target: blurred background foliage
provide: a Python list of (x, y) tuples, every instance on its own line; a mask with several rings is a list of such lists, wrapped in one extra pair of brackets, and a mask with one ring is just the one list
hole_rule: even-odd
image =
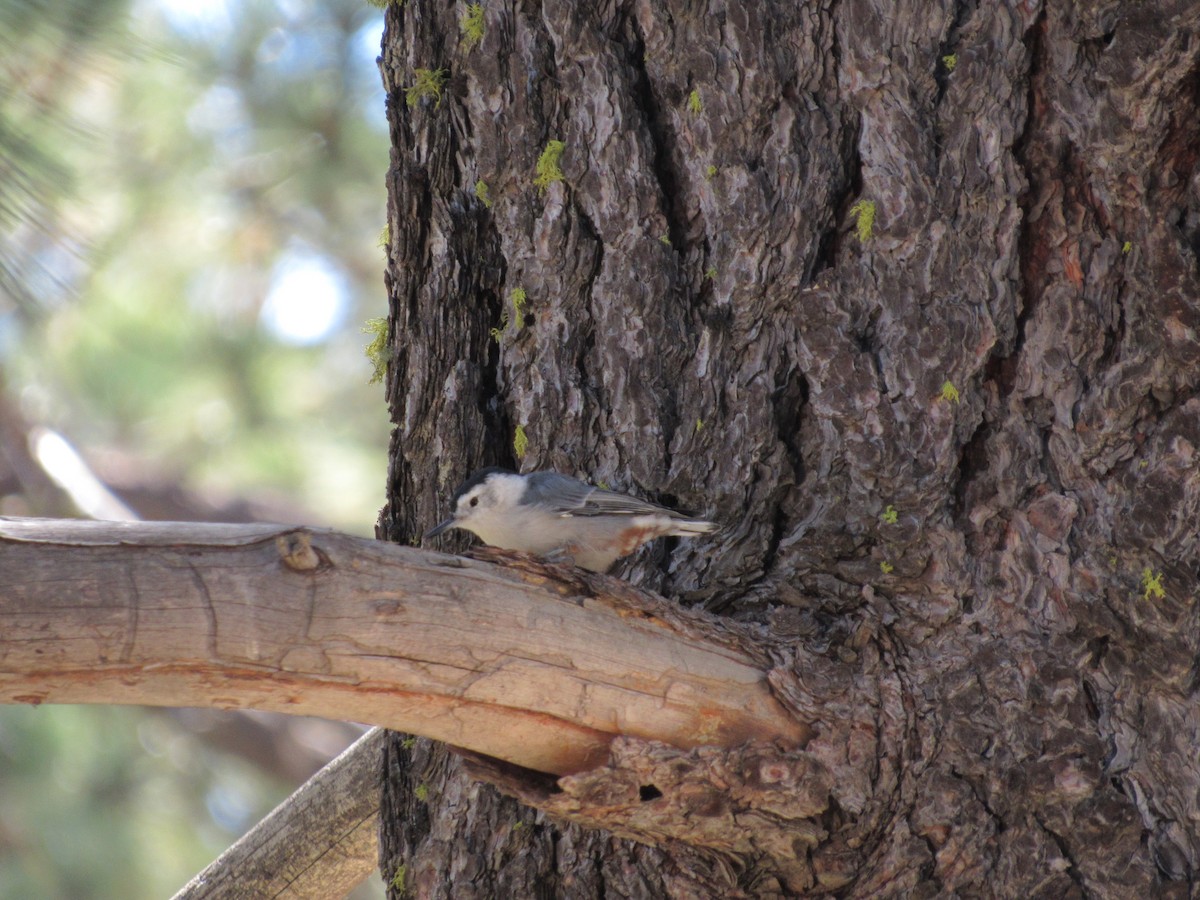
[[(384, 222), (388, 140), (376, 60), (383, 13), (358, 0), (0, 0), (0, 515), (53, 515), (302, 522), (370, 534), (383, 494), (388, 427), (386, 408), (362, 352), (364, 321), (387, 313), (378, 237)], [(307, 720), (110, 708), (0, 708), (0, 898), (159, 898), (168, 896), (357, 733), (352, 727)]]
[[(362, 323), (385, 312), (379, 232), (383, 228), (387, 135), (376, 65), (383, 15), (360, 0), (150, 0), (133, 3), (0, 0), (4, 39), (0, 134), (4, 141), (4, 296), (0, 296), (0, 359), (8, 389), (26, 419), (64, 434), (112, 486), (174, 484), (209, 498), (274, 498), (310, 521), (370, 534), (382, 493), (388, 425), (379, 389), (368, 389)], [(2, 512), (22, 512), (10, 495)]]

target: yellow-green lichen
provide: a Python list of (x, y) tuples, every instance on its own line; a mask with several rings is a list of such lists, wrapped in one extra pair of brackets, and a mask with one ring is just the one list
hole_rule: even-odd
[(1162, 599), (1166, 594), (1165, 589), (1162, 584), (1162, 573), (1154, 573), (1151, 568), (1147, 567), (1142, 571), (1141, 582), (1143, 590), (1143, 600)]
[(390, 885), (393, 890), (403, 895), (405, 891), (406, 873), (406, 866), (402, 864), (396, 869), (390, 882)]
[(886, 560), (880, 562), (880, 569), (883, 574), (889, 574), (895, 570), (893, 564)]
[(666, 246), (671, 247), (671, 241), (668, 234), (664, 234), (659, 237), (659, 241)]
[(695, 425), (695, 432), (698, 433), (703, 430), (704, 426), (704, 422), (701, 418), (697, 418)]
[(390, 245), (390, 223), (385, 224), (378, 237), (377, 246), (386, 250)]
[(942, 62), (947, 72), (953, 72), (957, 64), (957, 58), (956, 54), (949, 54), (942, 57)]
[(874, 202), (869, 200), (859, 200), (850, 210), (850, 214), (856, 218), (856, 230), (859, 240), (864, 243), (871, 238), (876, 214), (876, 207)]
[(717, 270), (715, 266), (711, 266), (704, 272), (704, 278), (707, 280), (714, 280), (717, 276)]
[(896, 524), (898, 520), (898, 512), (890, 503), (885, 509), (881, 516), (882, 521), (886, 524)]
[(560, 160), (565, 149), (564, 142), (557, 140), (550, 140), (536, 162), (534, 185), (539, 189), (539, 193), (543, 193), (550, 184), (563, 181), (564, 177), (560, 165)]
[(429, 790), (428, 785), (420, 782), (414, 790), (414, 795), (416, 799), (422, 802), (428, 802)]
[(960, 403), (960, 393), (950, 380), (946, 380), (941, 387), (940, 398), (948, 402)]
[(518, 423), (515, 430), (513, 443), (514, 453), (518, 459), (523, 459), (528, 447), (528, 439), (524, 427)]
[(433, 70), (421, 68), (416, 68), (414, 72), (414, 83), (405, 89), (406, 103), (408, 107), (413, 108), (422, 100), (430, 98), (434, 99), (434, 108), (440, 107), (442, 91), (447, 77), (447, 70), (441, 68)]
[(523, 288), (517, 287), (510, 292), (509, 296), (515, 316), (510, 317), (507, 308), (503, 310), (499, 326), (490, 329), (490, 335), (495, 341), (499, 342), (502, 336), (507, 329), (511, 321), (515, 318), (518, 330), (524, 323), (524, 315), (527, 304), (527, 294)]
[(698, 89), (693, 89), (689, 95), (687, 102), (687, 110), (693, 115), (699, 115), (702, 111), (702, 104)]
[(527, 295), (525, 290), (521, 287), (516, 287), (510, 293), (509, 298), (513, 306), (515, 316), (519, 328), (523, 323), (524, 314), (527, 304)]
[(484, 37), (485, 29), (483, 5), (479, 3), (470, 3), (459, 23), (462, 34), (462, 45), (464, 50), (469, 52), (479, 45)]
[(477, 199), (482, 203), (485, 208), (490, 209), (494, 203), (490, 200), (489, 188), (485, 181), (481, 179), (474, 184), (474, 193)]
[(372, 367), (372, 374), (368, 383), (372, 384), (381, 382), (385, 376), (388, 361), (387, 350), (387, 343), (388, 321), (386, 317), (369, 318), (361, 331), (366, 334), (371, 335), (371, 340), (364, 348), (364, 353)]
[(705, 176), (706, 180), (709, 180), (717, 174), (718, 169), (716, 165), (710, 163), (707, 167), (705, 171)]
[(1130, 241), (1124, 241), (1122, 248), (1122, 254), (1126, 255), (1131, 252), (1133, 246)]

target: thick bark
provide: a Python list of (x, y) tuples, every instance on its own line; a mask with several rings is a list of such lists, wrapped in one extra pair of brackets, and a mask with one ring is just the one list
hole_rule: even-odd
[[(395, 351), (388, 382), (396, 430), (383, 536), (404, 542), (438, 519), (453, 483), (480, 462), (556, 468), (713, 515), (727, 526), (714, 540), (659, 545), (622, 569), (640, 584), (762, 624), (770, 637), (820, 661), (798, 678), (827, 704), (808, 749), (834, 770), (821, 834), (795, 831), (794, 855), (810, 873), (748, 864), (778, 834), (779, 822), (751, 823), (752, 847), (731, 836), (719, 854), (665, 843), (652, 849), (544, 819), (468, 780), (461, 765), (425, 745), (393, 745), (383, 816), (385, 877), (404, 867), (421, 896), (680, 896), (802, 889), (811, 876), (852, 896), (933, 894), (1184, 896), (1200, 871), (1200, 764), (1196, 757), (1197, 611), (1200, 247), (1200, 10), (1194, 3), (914, 4), (751, 2), (486, 5), (481, 45), (460, 41), (461, 5), (412, 0), (389, 8), (383, 67), (393, 139), (388, 280)], [(492, 769), (487, 777), (550, 813), (592, 823), (605, 778), (564, 781), (564, 797)], [(655, 770), (654, 751), (616, 746), (606, 781), (629, 802), (627, 772)], [(550, 140), (562, 140), (562, 180), (536, 186), (536, 163)], [(420, 69), (449, 71), (440, 99), (404, 96)], [(693, 766), (726, 772), (737, 751), (707, 761), (694, 750)], [(629, 815), (646, 817), (678, 800), (664, 795)]]

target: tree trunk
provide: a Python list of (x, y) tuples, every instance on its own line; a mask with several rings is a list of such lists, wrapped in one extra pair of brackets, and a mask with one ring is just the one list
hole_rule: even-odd
[[(1197, 575), (1200, 318), (1200, 9), (1193, 2), (953, 4), (655, 2), (486, 4), (477, 45), (463, 5), (411, 0), (389, 6), (382, 67), (392, 133), (388, 265), (393, 355), (387, 385), (396, 428), (381, 536), (407, 543), (442, 516), (455, 483), (481, 463), (557, 469), (717, 518), (726, 528), (712, 539), (659, 543), (618, 570), (635, 583), (763, 627), (764, 636), (806, 661), (793, 678), (824, 698), (807, 751), (831, 776), (806, 818), (739, 824), (776, 842), (774, 853), (657, 839), (655, 820), (679, 813), (669, 783), (625, 803), (635, 843), (585, 826), (601, 821), (602, 787), (655, 768), (653, 754), (615, 751), (587, 787), (568, 779), (556, 794), (530, 778), (476, 761), (471, 770), (542, 810), (535, 812), (471, 778), (461, 761), (424, 741), (391, 740), (382, 814), (382, 866), (394, 897), (718, 897), (835, 890), (845, 896), (1187, 896), (1200, 867)], [(688, 764), (729, 776), (718, 805), (754, 779), (697, 750)]]

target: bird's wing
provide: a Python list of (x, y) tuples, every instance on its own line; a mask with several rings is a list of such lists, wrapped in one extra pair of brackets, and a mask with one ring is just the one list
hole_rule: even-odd
[(525, 500), (566, 516), (597, 516), (602, 515), (631, 516), (652, 514), (684, 519), (688, 517), (659, 505), (617, 492), (597, 488), (558, 473), (545, 472), (528, 475), (528, 486)]
[(553, 472), (536, 472), (526, 476), (526, 492), (522, 499), (523, 503), (537, 506), (561, 515), (570, 515), (582, 506), (596, 489), (576, 479)]
[(572, 514), (577, 515), (626, 515), (630, 516), (645, 515), (661, 515), (673, 518), (685, 518), (682, 514), (659, 505), (617, 492), (597, 488), (588, 497), (584, 505)]

